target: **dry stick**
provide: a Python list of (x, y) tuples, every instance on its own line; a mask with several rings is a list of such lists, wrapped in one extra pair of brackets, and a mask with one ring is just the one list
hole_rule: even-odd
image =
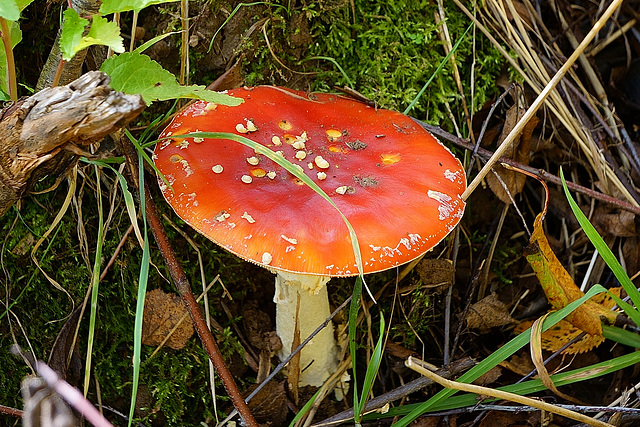
[[(213, 363), (224, 386), (234, 406), (248, 427), (259, 427), (249, 408), (243, 399), (237, 386), (220, 352), (213, 336), (206, 323), (199, 306), (193, 294), (188, 280), (166, 234), (147, 184), (145, 184), (144, 192), (147, 221), (163, 258), (178, 291), (192, 319), (193, 324), (210, 359)], [(130, 172), (130, 176), (136, 187), (140, 187), (137, 177), (137, 152), (130, 142), (122, 137), (119, 141), (120, 147), (125, 156)]]
[[(431, 379), (422, 376), (386, 393), (378, 396), (368, 401), (364, 409), (363, 415), (369, 413), (373, 412), (387, 404), (401, 399), (409, 395), (419, 391), (434, 383)], [(471, 368), (475, 365), (475, 361), (468, 357), (453, 362), (436, 371), (438, 375), (444, 378), (453, 377)], [(313, 425), (312, 427), (328, 426), (346, 422), (352, 419), (354, 415), (353, 408), (344, 411)]]
[(600, 421), (579, 413), (555, 406), (546, 402), (511, 393), (480, 386), (448, 380), (428, 370), (420, 365), (420, 362), (410, 356), (405, 363), (406, 366), (446, 388), (472, 393), (484, 396), (489, 396), (504, 400), (508, 400), (560, 415), (596, 427), (613, 427), (611, 424)]
[(596, 22), (592, 28), (572, 54), (545, 87), (525, 113), (521, 120), (517, 123), (505, 139), (471, 183), (462, 195), (462, 199), (466, 200), (477, 187), (494, 165), (520, 134), (526, 125), (542, 105), (548, 96), (580, 56), (591, 41), (621, 4), (623, 0), (613, 0), (600, 19)]
[(7, 415), (16, 417), (21, 418), (23, 414), (23, 411), (15, 408), (9, 407), (4, 405), (0, 405), (0, 413)]
[[(568, 188), (576, 192), (606, 203), (612, 204), (622, 209), (633, 213), (640, 216), (640, 207), (631, 204), (616, 198), (569, 181), (566, 181)], [(466, 139), (457, 137), (445, 131), (438, 127), (413, 119), (435, 136), (452, 143), (460, 147), (470, 151), (477, 150), (477, 154), (483, 157), (489, 158), (493, 155), (490, 151), (472, 144)], [(497, 159), (500, 163), (507, 164), (529, 172), (546, 181), (561, 185), (562, 181), (559, 177), (544, 170), (525, 165), (505, 157), (501, 157)]]

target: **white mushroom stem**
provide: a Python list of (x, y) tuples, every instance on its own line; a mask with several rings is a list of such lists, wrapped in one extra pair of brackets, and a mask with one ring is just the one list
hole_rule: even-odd
[[(321, 276), (300, 275), (288, 272), (277, 272), (274, 301), (276, 305), (276, 331), (282, 342), (282, 349), (278, 355), (281, 360), (287, 357), (291, 352), (291, 348), (294, 337), (296, 309), (299, 295), (298, 325), (300, 333), (300, 342), (304, 341), (311, 333), (329, 317), (330, 309), (326, 285), (330, 278)], [(334, 373), (337, 367), (337, 346), (335, 341), (333, 324), (331, 322), (318, 333), (301, 351), (300, 364), (301, 373), (299, 384), (320, 387), (328, 377)]]

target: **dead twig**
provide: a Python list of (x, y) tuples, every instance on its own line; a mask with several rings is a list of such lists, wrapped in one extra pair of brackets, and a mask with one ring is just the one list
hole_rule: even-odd
[[(414, 119), (424, 128), (436, 136), (453, 144), (470, 151), (477, 150), (477, 154), (486, 159), (492, 157), (493, 153), (476, 145), (471, 143), (466, 139), (457, 137), (437, 127), (418, 120)], [(616, 198), (580, 185), (568, 180), (567, 185), (570, 190), (580, 193), (597, 200), (614, 205), (624, 210), (640, 215), (640, 207), (631, 204)], [(498, 161), (524, 170), (548, 182), (561, 185), (562, 181), (559, 177), (544, 170), (524, 165), (511, 159), (499, 156)]]

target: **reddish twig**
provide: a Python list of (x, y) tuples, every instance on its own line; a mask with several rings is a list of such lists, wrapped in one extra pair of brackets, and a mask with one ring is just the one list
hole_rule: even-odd
[[(640, 216), (640, 208), (629, 203), (572, 182), (567, 180), (566, 182), (569, 189), (600, 201), (614, 205), (622, 209), (633, 213)], [(472, 151), (477, 150), (477, 154), (485, 158), (490, 158), (493, 153), (488, 150), (478, 147), (471, 143), (466, 139), (457, 137), (445, 131), (438, 127), (414, 119), (424, 128), (434, 135), (467, 150)], [(532, 174), (548, 182), (561, 185), (562, 181), (559, 177), (544, 170), (531, 167), (520, 163), (508, 158), (500, 157), (498, 161), (518, 168), (519, 168)]]
[[(248, 427), (259, 427), (250, 411), (225, 363), (212, 334), (208, 327), (185, 274), (174, 252), (157, 211), (156, 206), (146, 183), (144, 191), (147, 222), (154, 236), (162, 256), (178, 291), (191, 317), (194, 326), (206, 351), (216, 370), (234, 406)], [(120, 148), (124, 154), (130, 171), (130, 176), (136, 187), (139, 187), (137, 165), (138, 161), (137, 152), (130, 142), (124, 137), (119, 140)]]
[(0, 405), (0, 413), (16, 417), (22, 417), (24, 411), (10, 407), (4, 405)]

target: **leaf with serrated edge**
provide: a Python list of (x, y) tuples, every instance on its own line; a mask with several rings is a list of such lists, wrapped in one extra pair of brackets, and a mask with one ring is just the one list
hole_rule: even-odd
[(130, 94), (141, 94), (148, 106), (155, 101), (179, 98), (192, 98), (204, 100), (218, 104), (236, 106), (242, 103), (241, 99), (235, 98), (222, 93), (207, 90), (204, 86), (195, 85), (187, 86), (180, 86), (176, 80), (175, 76), (147, 56), (134, 52), (129, 52), (110, 58), (104, 62), (100, 69), (111, 77), (110, 86), (115, 90)]
[(75, 54), (85, 48), (94, 45), (102, 45), (107, 46), (117, 53), (121, 53), (125, 51), (122, 38), (120, 35), (120, 30), (118, 26), (115, 22), (111, 22), (104, 18), (97, 15), (93, 17), (93, 21), (90, 29), (86, 36), (83, 36), (78, 43), (73, 49)]
[(18, 7), (20, 11), (24, 10), (27, 6), (31, 4), (34, 0), (17, 0), (16, 2)]
[(151, 5), (174, 2), (179, 0), (103, 0), (100, 9), (99, 8), (100, 13), (105, 14), (128, 11), (132, 10), (138, 12), (147, 6)]
[(85, 28), (90, 23), (87, 19), (80, 17), (75, 10), (69, 8), (64, 11), (63, 15), (64, 19), (59, 44), (64, 60), (70, 60), (76, 53), (75, 48), (81, 41)]

